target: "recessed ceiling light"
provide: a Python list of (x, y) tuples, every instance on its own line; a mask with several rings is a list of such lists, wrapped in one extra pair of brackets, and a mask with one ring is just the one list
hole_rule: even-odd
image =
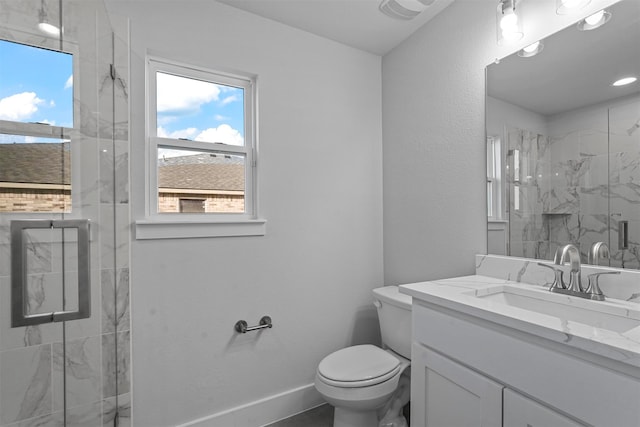
[(531, 57), (536, 55), (542, 51), (544, 47), (544, 45), (542, 41), (537, 41), (537, 42), (531, 44), (531, 45), (527, 46), (518, 52), (518, 56), (523, 57)]
[(609, 21), (611, 17), (611, 14), (608, 10), (604, 9), (595, 13), (580, 21), (577, 25), (578, 29), (583, 31), (587, 31), (596, 29), (602, 26)]
[(569, 14), (582, 8), (589, 4), (591, 0), (556, 0), (556, 10), (557, 14)]
[(379, 6), (379, 10), (386, 15), (394, 18), (408, 20), (412, 19), (416, 17), (436, 0), (382, 0)]
[(51, 24), (47, 22), (41, 22), (38, 24), (38, 28), (44, 33), (51, 36), (57, 37), (60, 35), (60, 31), (58, 27)]
[(616, 81), (611, 85), (616, 86), (622, 86), (627, 85), (633, 83), (637, 81), (637, 77), (626, 77)]

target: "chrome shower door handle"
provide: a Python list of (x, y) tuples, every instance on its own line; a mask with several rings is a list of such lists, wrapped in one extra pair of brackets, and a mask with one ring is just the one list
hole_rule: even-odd
[[(59, 322), (91, 317), (90, 272), (90, 237), (88, 220), (13, 220), (11, 224), (11, 321), (12, 327), (30, 326), (44, 323)], [(28, 302), (27, 287), (28, 274), (26, 262), (27, 256), (27, 248), (24, 241), (24, 231), (30, 229), (68, 229), (71, 228), (77, 229), (78, 291), (78, 309), (74, 311), (59, 311), (47, 313), (27, 314), (27, 306)]]

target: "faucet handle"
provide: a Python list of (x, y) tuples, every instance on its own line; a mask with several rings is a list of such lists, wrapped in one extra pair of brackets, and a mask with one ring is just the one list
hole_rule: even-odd
[(546, 264), (540, 263), (536, 263), (540, 266), (548, 268), (554, 271), (554, 280), (551, 284), (549, 288), (549, 290), (551, 290), (555, 288), (566, 289), (566, 287), (563, 280), (563, 270)]
[(595, 300), (601, 301), (605, 299), (605, 297), (602, 291), (599, 286), (599, 277), (603, 275), (607, 275), (620, 274), (620, 271), (611, 271), (609, 272), (604, 272), (596, 273), (588, 275), (588, 286), (585, 292), (588, 294), (590, 299)]

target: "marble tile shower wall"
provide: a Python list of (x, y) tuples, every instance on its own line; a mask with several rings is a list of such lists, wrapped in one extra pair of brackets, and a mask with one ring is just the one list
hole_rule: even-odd
[[(91, 277), (92, 314), (90, 318), (58, 324), (48, 324), (16, 328), (10, 328), (10, 221), (19, 217), (12, 214), (0, 214), (0, 427), (50, 426), (111, 426), (117, 411), (121, 426), (129, 424), (130, 404), (129, 229), (128, 162), (128, 46), (126, 40), (114, 39), (104, 6), (96, 2), (70, 1), (64, 0), (65, 37), (78, 45), (79, 75), (74, 77), (76, 114), (80, 129), (72, 139), (73, 184), (81, 188), (73, 202), (73, 217), (89, 218), (91, 222)], [(51, 240), (51, 234), (28, 232), (28, 308), (32, 313), (59, 309), (62, 274), (59, 267), (61, 252), (59, 238)], [(29, 0), (20, 1), (0, 0), (0, 38), (14, 41), (17, 32), (22, 42), (30, 35), (24, 29), (34, 27), (41, 1)], [(115, 81), (111, 79), (109, 65), (114, 59), (117, 75)], [(33, 33), (34, 45), (43, 45), (43, 37)], [(66, 245), (67, 253), (75, 253), (75, 242)], [(49, 3), (51, 13), (56, 13), (58, 1)], [(66, 271), (66, 277), (72, 284), (74, 272)], [(51, 48), (58, 48), (57, 41), (51, 40)]]
[(510, 253), (515, 256), (520, 256), (534, 258), (546, 258), (550, 250), (549, 245), (549, 232), (544, 214), (546, 208), (549, 204), (549, 185), (548, 178), (550, 167), (550, 151), (549, 140), (544, 136), (525, 130), (510, 127), (507, 131), (507, 141), (508, 145), (507, 162), (510, 168), (507, 172), (509, 210), (510, 236)]
[[(557, 247), (570, 242), (577, 245), (585, 262), (590, 247), (594, 242), (603, 241), (609, 244), (612, 253), (611, 266), (640, 269), (640, 132), (629, 132), (636, 120), (640, 119), (640, 99), (601, 110), (603, 120), (585, 122), (580, 129), (574, 129), (558, 136), (547, 137), (516, 128), (508, 129), (509, 159), (513, 165), (513, 150), (519, 150), (520, 163), (519, 176), (515, 177), (514, 170), (508, 171), (507, 180), (509, 184), (510, 252), (513, 256), (541, 259), (552, 259)], [(623, 220), (629, 223), (629, 243), (627, 249), (618, 249), (618, 224)], [(515, 189), (519, 194), (519, 208), (515, 209)]]
[[(554, 245), (570, 242), (578, 243), (584, 261), (592, 242), (603, 241), (608, 243), (611, 250), (611, 266), (640, 269), (640, 152), (639, 148), (640, 134), (627, 133), (628, 128), (640, 117), (640, 100), (615, 104), (609, 108), (602, 108), (599, 114), (604, 118), (583, 123), (581, 127), (551, 138), (552, 166), (551, 187), (567, 195), (564, 207), (557, 210), (559, 214), (548, 217), (549, 236)], [(620, 221), (628, 221), (630, 230), (628, 246), (625, 250), (619, 248), (618, 233)]]

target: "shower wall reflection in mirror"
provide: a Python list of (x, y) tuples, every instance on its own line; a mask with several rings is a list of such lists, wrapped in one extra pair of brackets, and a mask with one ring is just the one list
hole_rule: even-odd
[(610, 258), (599, 260), (602, 265), (640, 269), (640, 80), (623, 86), (614, 86), (613, 82), (624, 77), (634, 76), (640, 78), (640, 0), (623, 0), (608, 8), (612, 18), (602, 27), (585, 31), (573, 25), (543, 40), (544, 48), (538, 55), (526, 57), (514, 54), (487, 67), (486, 127), (487, 143), (488, 253), (551, 260), (558, 245), (572, 243), (580, 249), (582, 260), (586, 264), (591, 244), (604, 241), (610, 248)]

